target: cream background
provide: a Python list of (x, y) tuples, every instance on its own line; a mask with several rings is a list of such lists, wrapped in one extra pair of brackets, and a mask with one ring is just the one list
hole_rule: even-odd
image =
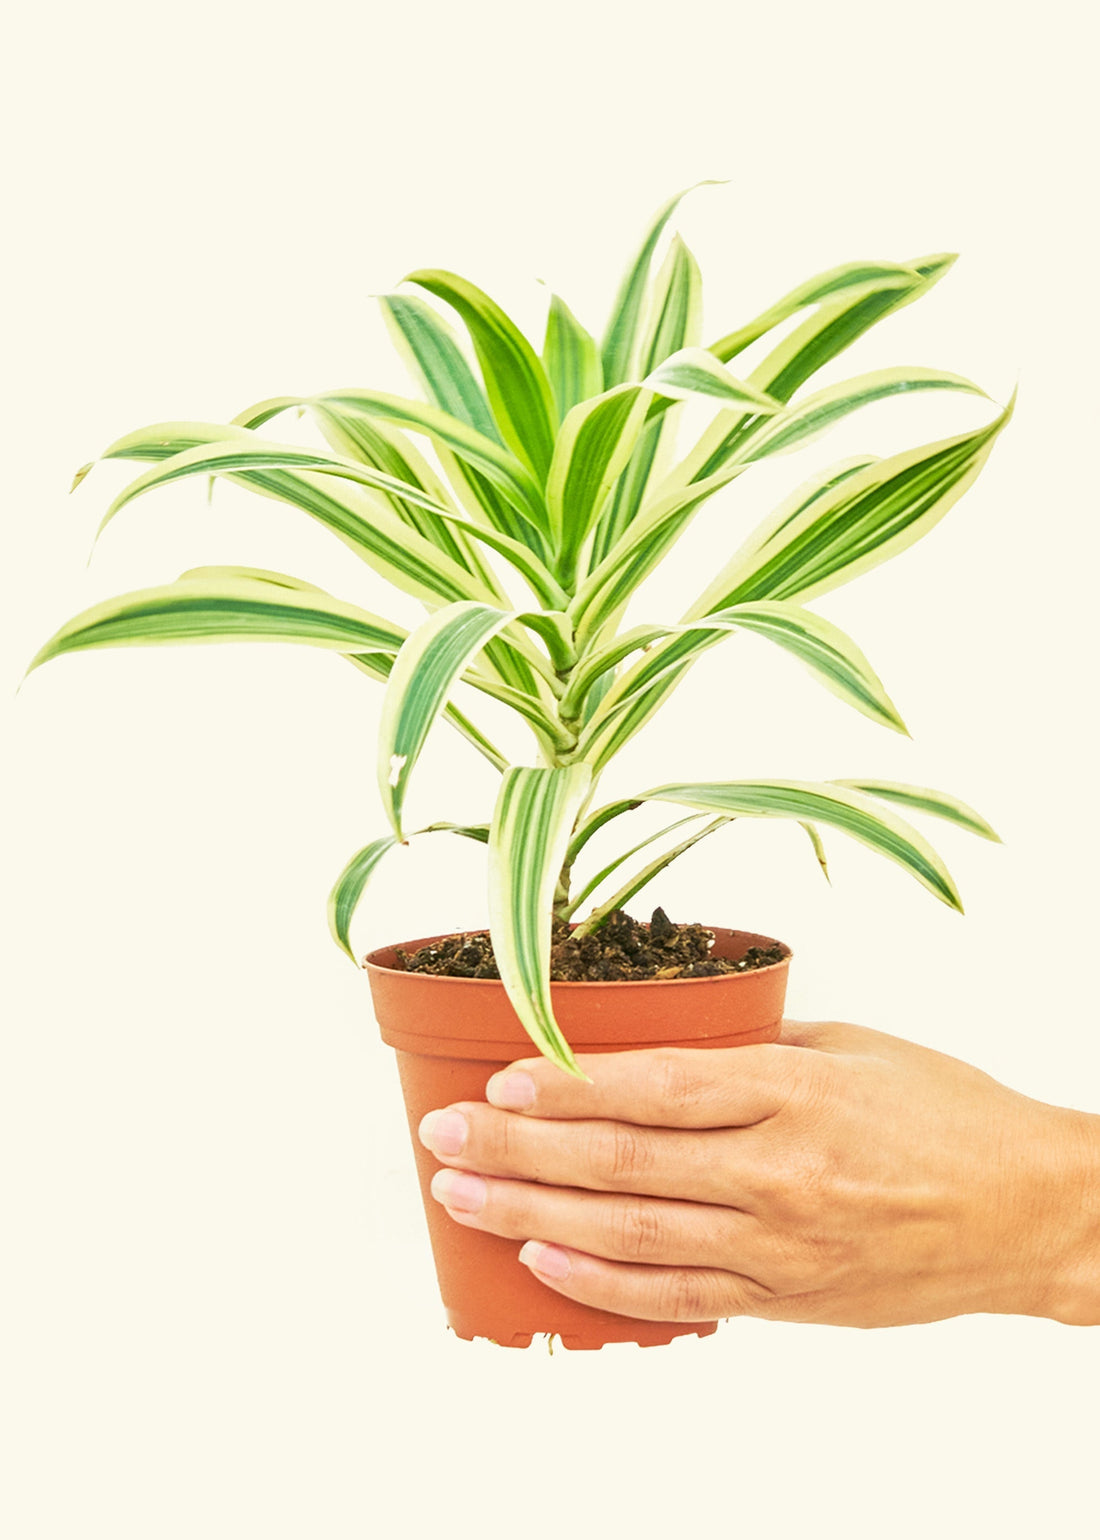
[[(598, 330), (625, 257), (657, 204), (700, 176), (731, 178), (686, 200), (679, 225), (705, 270), (709, 336), (723, 332), (812, 272), (849, 258), (960, 250), (963, 260), (935, 293), (868, 334), (827, 376), (903, 362), (961, 370), (1003, 401), (1020, 378), (1019, 412), (978, 485), (924, 545), (820, 604), (872, 658), (911, 726), (912, 744), (875, 729), (749, 638), (709, 657), (621, 771), (624, 789), (674, 775), (882, 775), (942, 786), (975, 802), (1004, 834), (1004, 849), (937, 830), (968, 905), (965, 921), (940, 908), (899, 871), (834, 837), (830, 893), (796, 829), (746, 824), (679, 865), (655, 894), (672, 910), (782, 934), (796, 949), (791, 1014), (848, 1017), (952, 1051), (1035, 1096), (1100, 1110), (1095, 981), (1095, 388), (1093, 20), (1084, 4), (727, 7), (423, 5), (411, 11), (197, 2), (172, 11), (108, 1), (28, 10), (9, 37), (5, 423), (6, 1030), (1, 1088), (4, 1530), (15, 1540), (465, 1535), (721, 1532), (863, 1536), (1093, 1535), (1100, 1333), (984, 1316), (873, 1334), (735, 1320), (709, 1342), (548, 1358), (456, 1342), (442, 1328), (392, 1065), (370, 1022), (366, 983), (334, 950), (323, 927), (326, 889), (350, 852), (381, 829), (371, 754), (379, 693), (328, 656), (303, 649), (221, 648), (118, 652), (60, 660), (12, 695), (30, 654), (76, 608), (204, 562), (237, 561), (295, 571), (403, 619), (414, 616), (306, 517), (222, 488), (209, 509), (197, 483), (152, 496), (122, 516), (84, 571), (92, 530), (126, 468), (101, 467), (70, 501), (69, 474), (119, 433), (160, 418), (226, 418), (257, 397), (357, 382), (405, 387), (369, 298), (422, 264), (454, 267), (538, 329), (550, 283)], [(980, 402), (893, 402), (720, 500), (697, 524), (689, 551), (706, 571), (797, 476), (859, 448), (886, 450), (983, 419)], [(483, 920), (479, 850), (440, 840), (382, 870), (357, 926), (362, 945)], [(478, 816), (493, 778), (455, 737), (440, 732), (413, 791), (427, 818)], [(652, 590), (649, 615), (685, 605), (696, 583), (681, 562)]]

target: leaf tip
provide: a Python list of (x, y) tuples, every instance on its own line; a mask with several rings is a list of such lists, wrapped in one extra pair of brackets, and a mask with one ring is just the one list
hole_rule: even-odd
[(88, 462), (77, 470), (73, 477), (69, 490), (70, 494), (78, 488), (93, 468), (97, 462), (94, 460)]

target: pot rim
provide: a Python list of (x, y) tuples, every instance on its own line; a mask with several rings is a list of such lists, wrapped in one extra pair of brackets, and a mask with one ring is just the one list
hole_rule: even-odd
[[(705, 929), (726, 935), (743, 935), (751, 938), (750, 944), (765, 942), (782, 947), (785, 955), (778, 961), (739, 973), (713, 975), (708, 977), (622, 980), (589, 980), (553, 981), (551, 987), (554, 991), (561, 989), (625, 988), (678, 987), (728, 984), (730, 979), (763, 974), (788, 966), (794, 954), (788, 943), (761, 934), (724, 927), (705, 925)], [(395, 952), (398, 948), (411, 951), (434, 942), (462, 935), (483, 935), (488, 933), (489, 926), (469, 931), (453, 930), (405, 942), (390, 943), (374, 949), (364, 956), (361, 966), (364, 970), (375, 969), (389, 974), (414, 978), (420, 983), (429, 985), (503, 987), (500, 979), (481, 979), (439, 974), (415, 973), (374, 960), (383, 952)]]

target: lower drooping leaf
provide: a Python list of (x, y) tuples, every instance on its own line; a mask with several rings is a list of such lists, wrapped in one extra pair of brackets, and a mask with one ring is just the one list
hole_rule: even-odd
[(640, 800), (656, 800), (732, 816), (776, 817), (818, 822), (837, 828), (902, 866), (944, 903), (960, 911), (962, 907), (955, 885), (941, 858), (915, 829), (865, 796), (835, 783), (808, 783), (792, 781), (732, 782), (669, 784), (640, 794)]
[(589, 766), (577, 764), (563, 769), (512, 767), (504, 773), (491, 826), (489, 854), (491, 936), (499, 972), (513, 1009), (540, 1051), (571, 1074), (582, 1074), (554, 1018), (549, 983), (553, 899), (574, 823), (590, 785)]
[(707, 615), (704, 619), (675, 627), (638, 628), (634, 635), (635, 646), (645, 648), (668, 637), (674, 639), (645, 655), (614, 686), (585, 729), (579, 751), (586, 753), (590, 741), (606, 736), (614, 719), (623, 713), (630, 702), (670, 670), (678, 670), (740, 628), (763, 636), (798, 658), (826, 688), (867, 717), (896, 731), (906, 732), (903, 721), (874, 670), (854, 641), (835, 625), (801, 606), (774, 601), (748, 604), (734, 605)]
[(384, 856), (400, 841), (395, 835), (378, 838), (357, 852), (341, 872), (328, 897), (328, 919), (330, 931), (335, 941), (352, 961), (356, 961), (350, 942), (350, 925), (352, 917), (370, 877)]
[(837, 780), (834, 784), (951, 822), (989, 841), (1001, 843), (1000, 838), (986, 820), (974, 809), (962, 800), (945, 793), (918, 786), (890, 781), (860, 779), (856, 780)]
[(723, 816), (714, 819), (671, 849), (653, 859), (634, 875), (576, 927), (576, 934), (584, 934), (599, 927), (614, 910), (622, 908), (629, 902), (661, 872), (700, 841), (733, 820)]
[[(355, 911), (370, 878), (384, 856), (396, 845), (403, 843), (395, 835), (380, 837), (358, 851), (344, 868), (330, 892), (328, 902), (328, 923), (333, 938), (352, 961), (356, 961), (350, 942), (350, 925)], [(484, 843), (488, 840), (488, 827), (439, 823), (428, 826), (416, 833), (449, 832)]]

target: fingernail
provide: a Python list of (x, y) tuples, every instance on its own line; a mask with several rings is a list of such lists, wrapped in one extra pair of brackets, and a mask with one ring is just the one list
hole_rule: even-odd
[(476, 1215), (484, 1206), (487, 1195), (487, 1186), (482, 1178), (470, 1173), (444, 1169), (436, 1173), (431, 1182), (431, 1194), (447, 1208)]
[(468, 1130), (466, 1120), (463, 1115), (454, 1110), (430, 1111), (421, 1121), (418, 1130), (419, 1140), (435, 1153), (442, 1156), (454, 1156), (460, 1154), (465, 1144)]
[(569, 1277), (571, 1270), (571, 1262), (567, 1253), (555, 1246), (535, 1241), (527, 1241), (519, 1252), (519, 1260), (530, 1268), (535, 1273), (556, 1281), (561, 1281)]
[(520, 1071), (504, 1071), (496, 1074), (488, 1081), (486, 1089), (487, 1100), (493, 1105), (501, 1109), (521, 1111), (529, 1109), (534, 1104), (536, 1092), (535, 1084), (530, 1074)]

